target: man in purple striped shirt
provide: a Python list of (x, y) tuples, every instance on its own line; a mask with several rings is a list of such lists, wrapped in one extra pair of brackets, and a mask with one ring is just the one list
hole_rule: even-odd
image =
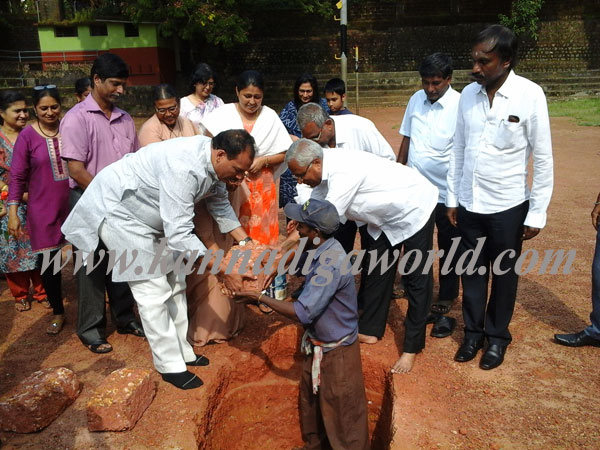
[[(95, 175), (105, 167), (138, 149), (139, 145), (133, 120), (129, 114), (113, 105), (124, 92), (129, 72), (127, 65), (119, 56), (107, 52), (96, 59), (91, 69), (92, 91), (90, 95), (67, 112), (60, 125), (60, 132), (62, 140), (62, 156), (68, 163), (71, 190), (69, 199), (71, 208), (75, 205)], [(143, 337), (144, 333), (133, 312), (134, 299), (127, 284), (123, 282), (112, 282), (111, 273), (106, 274), (108, 259), (104, 258), (89, 274), (85, 268), (81, 268), (77, 273), (78, 291), (78, 310), (77, 333), (83, 344), (96, 353), (109, 353), (113, 348), (106, 340), (106, 330), (105, 289), (108, 294), (113, 320), (116, 324), (118, 332)], [(101, 241), (94, 254), (94, 264), (100, 259), (97, 253), (100, 249), (107, 250)]]

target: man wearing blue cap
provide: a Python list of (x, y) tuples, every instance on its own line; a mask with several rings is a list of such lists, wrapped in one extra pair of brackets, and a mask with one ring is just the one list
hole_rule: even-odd
[[(302, 205), (288, 203), (284, 209), (286, 216), (297, 222), (297, 229), (301, 238), (307, 239), (303, 258), (311, 258), (304, 288), (297, 301), (292, 303), (276, 300), (258, 292), (236, 292), (235, 295), (245, 302), (257, 300), (263, 302), (277, 312), (291, 319), (302, 323), (306, 330), (302, 340), (302, 349), (306, 356), (303, 362), (300, 389), (300, 419), (303, 440), (307, 449), (328, 448), (369, 449), (366, 399), (358, 341), (358, 324), (357, 295), (353, 276), (350, 270), (341, 270), (346, 256), (342, 246), (332, 235), (339, 228), (339, 215), (334, 205), (327, 201), (316, 199), (310, 199)], [(300, 266), (306, 266), (302, 260)]]

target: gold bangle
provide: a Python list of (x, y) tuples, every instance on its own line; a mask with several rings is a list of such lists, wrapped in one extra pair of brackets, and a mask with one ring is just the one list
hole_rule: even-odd
[(261, 299), (264, 294), (264, 292), (261, 292), (257, 300), (258, 301), (260, 302)]

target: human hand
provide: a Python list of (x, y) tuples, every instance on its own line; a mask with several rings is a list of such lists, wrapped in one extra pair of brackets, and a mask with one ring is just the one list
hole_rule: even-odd
[(235, 302), (238, 303), (253, 303), (257, 301), (263, 295), (261, 291), (254, 291), (246, 290), (248, 291), (244, 291), (236, 292), (235, 298)]
[(591, 213), (592, 223), (595, 229), (598, 230), (598, 218), (600, 214), (600, 204), (596, 204), (593, 209)]
[(9, 234), (16, 238), (18, 238), (22, 235), (21, 223), (15, 211), (14, 215), (11, 210), (10, 212), (9, 210), (9, 216), (8, 220), (7, 227)]
[(258, 175), (265, 165), (266, 165), (267, 157), (258, 157), (254, 159), (252, 164), (248, 171), (249, 174), (254, 177)]
[(538, 235), (540, 231), (540, 228), (531, 227), (527, 226), (524, 226), (523, 235), (522, 233), (521, 239), (524, 240), (528, 240)]
[(449, 221), (452, 226), (457, 227), (458, 223), (457, 218), (457, 208), (453, 207), (448, 207), (447, 210), (447, 216)]

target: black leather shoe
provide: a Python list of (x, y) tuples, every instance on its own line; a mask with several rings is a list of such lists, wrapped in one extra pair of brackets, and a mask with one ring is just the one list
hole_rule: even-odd
[(446, 316), (439, 316), (435, 323), (430, 335), (437, 338), (443, 338), (447, 337), (451, 335), (456, 325), (456, 319)]
[(454, 360), (458, 362), (467, 362), (473, 359), (476, 355), (479, 349), (483, 348), (483, 339), (478, 340), (476, 339), (465, 339), (459, 348), (455, 355)]
[(505, 349), (506, 351), (506, 346), (498, 344), (490, 344), (480, 360), (480, 368), (484, 370), (490, 370), (495, 368), (501, 365), (504, 359)]
[(125, 327), (119, 328), (118, 327), (117, 332), (120, 334), (131, 334), (138, 337), (145, 337), (145, 334), (142, 327), (137, 321), (133, 320)]
[(596, 347), (600, 347), (600, 340), (592, 338), (583, 331), (578, 333), (568, 334), (555, 334), (554, 337), (555, 342), (561, 345), (572, 347), (592, 346)]

